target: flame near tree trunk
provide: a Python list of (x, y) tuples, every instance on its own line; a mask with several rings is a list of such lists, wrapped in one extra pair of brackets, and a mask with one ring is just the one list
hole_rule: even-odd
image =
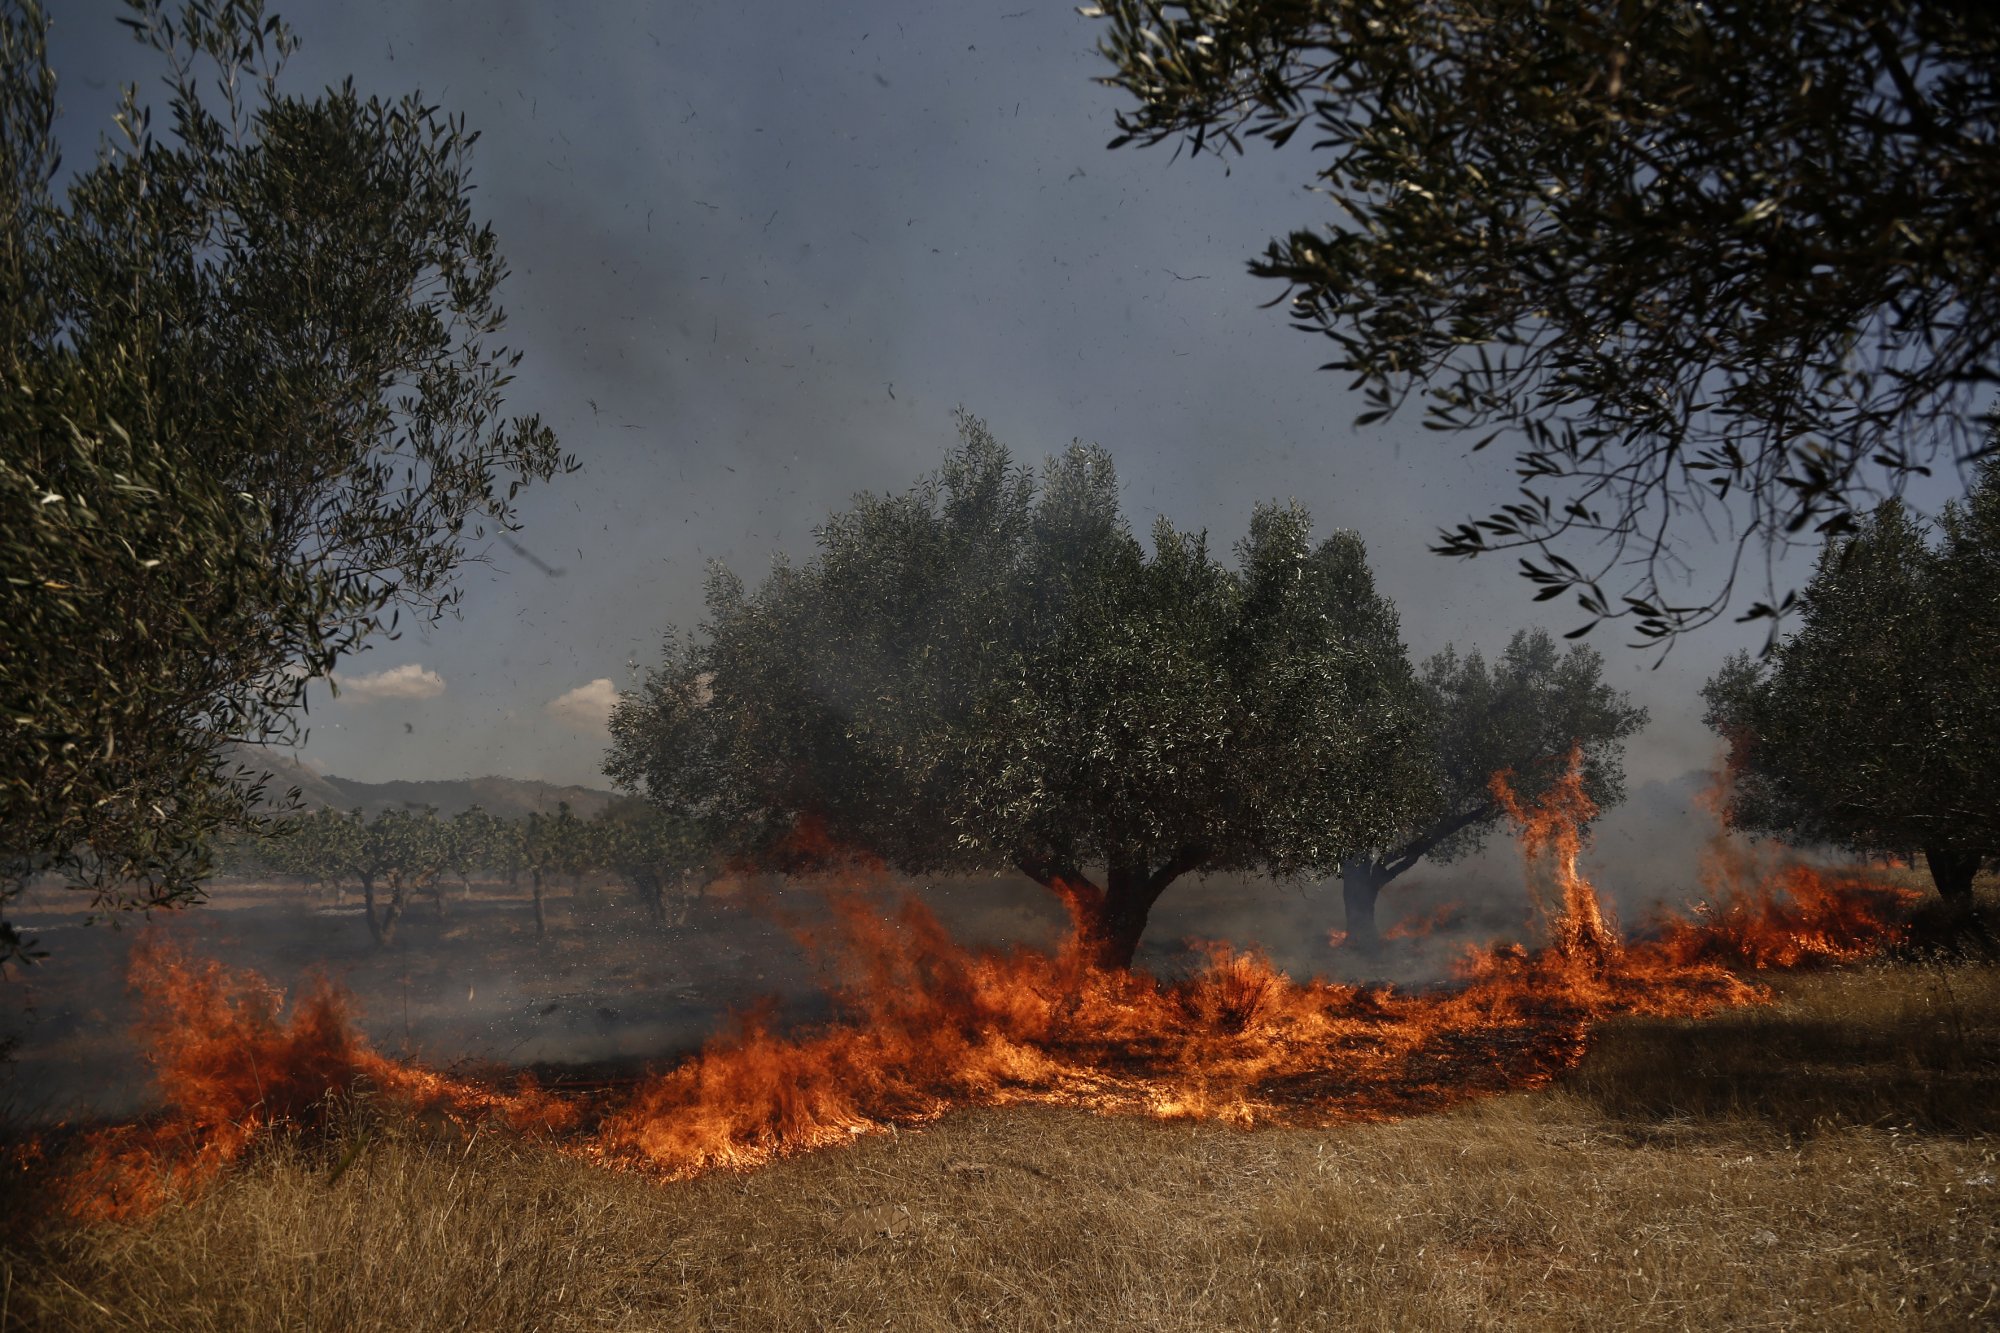
[(156, 1119), (91, 1135), (68, 1163), (60, 1196), (80, 1217), (131, 1217), (196, 1188), (276, 1125), (311, 1125), (331, 1097), (365, 1085), (391, 1103), (460, 1122), (495, 1122), (548, 1137), (564, 1150), (670, 1177), (756, 1164), (969, 1106), (1050, 1104), (1160, 1117), (1203, 1117), (1245, 1126), (1384, 1119), (1440, 1109), (1476, 1096), (1546, 1085), (1582, 1057), (1593, 1022), (1619, 1014), (1697, 1017), (1764, 996), (1739, 970), (1859, 957), (1891, 939), (1915, 894), (1855, 875), (1840, 877), (1799, 865), (1757, 869), (1714, 858), (1710, 903), (1622, 945), (1577, 863), (1591, 809), (1575, 772), (1530, 806), (1496, 778), (1494, 792), (1521, 826), (1522, 850), (1546, 878), (1549, 947), (1467, 947), (1452, 986), (1415, 991), (1290, 980), (1257, 954), (1211, 945), (1199, 970), (1176, 982), (1099, 966), (1102, 944), (1080, 927), (1058, 953), (969, 949), (955, 942), (923, 904), (907, 897), (884, 911), (896, 888), (881, 867), (861, 861), (822, 877), (826, 923), (793, 928), (832, 967), (836, 1019), (813, 1029), (779, 1032), (768, 1008), (750, 1012), (697, 1054), (612, 1101), (589, 1101), (447, 1077), (376, 1054), (351, 1025), (343, 997), (319, 983), (286, 1008), (263, 981), (152, 946), (135, 952), (131, 982), (147, 1000), (146, 1037), (166, 1108)]
[(1588, 826), (1600, 810), (1585, 790), (1581, 747), (1571, 747), (1563, 776), (1536, 802), (1528, 806), (1514, 792), (1509, 771), (1494, 773), (1489, 787), (1500, 806), (1518, 827), (1518, 842), (1526, 866), (1527, 880), (1545, 919), (1552, 947), (1567, 957), (1607, 959), (1618, 951), (1619, 941), (1595, 890), (1578, 866)]

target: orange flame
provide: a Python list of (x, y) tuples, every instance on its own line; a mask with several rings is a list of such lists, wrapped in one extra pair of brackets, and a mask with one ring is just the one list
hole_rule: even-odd
[(1457, 904), (1445, 904), (1427, 913), (1414, 913), (1403, 918), (1382, 932), (1383, 940), (1412, 940), (1426, 938), (1457, 923), (1461, 914)]
[(1691, 907), (1689, 916), (1660, 922), (1661, 947), (1680, 963), (1713, 962), (1746, 969), (1790, 969), (1817, 963), (1856, 961), (1873, 955), (1898, 938), (1911, 907), (1922, 895), (1909, 888), (1881, 881), (1864, 869), (1834, 870), (1808, 865), (1788, 849), (1730, 838), (1722, 825), (1721, 812), (1727, 809), (1732, 770), (1720, 768), (1698, 802), (1718, 819), (1718, 832), (1703, 851), (1699, 875), (1709, 897)]
[(518, 1130), (566, 1128), (575, 1123), (575, 1108), (526, 1084), (510, 1094), (392, 1061), (374, 1052), (353, 1026), (346, 997), (320, 978), (285, 1011), (283, 994), (254, 973), (232, 971), (213, 961), (197, 963), (172, 945), (149, 940), (134, 948), (128, 982), (146, 1005), (137, 1027), (165, 1107), (163, 1115), (142, 1124), (113, 1127), (86, 1135), (79, 1162), (58, 1190), (66, 1210), (83, 1221), (145, 1216), (170, 1197), (191, 1192), (244, 1153), (261, 1134), (281, 1125), (309, 1127), (322, 1121), (332, 1098), (369, 1086), (411, 1111), (463, 1120), (492, 1117)]
[(1512, 788), (1508, 770), (1493, 774), (1489, 786), (1497, 802), (1520, 827), (1518, 836), (1531, 890), (1541, 890), (1544, 884), (1537, 868), (1546, 865), (1554, 882), (1554, 903), (1536, 896), (1548, 920), (1552, 946), (1565, 957), (1605, 959), (1617, 952), (1620, 942), (1603, 909), (1595, 889), (1577, 866), (1588, 824), (1600, 811), (1585, 790), (1581, 747), (1572, 746), (1563, 777), (1532, 807), (1521, 802)]
[(313, 1123), (329, 1094), (363, 1086), (414, 1110), (553, 1134), (569, 1151), (671, 1177), (761, 1163), (974, 1105), (1061, 1104), (1107, 1112), (1214, 1119), (1245, 1126), (1381, 1119), (1436, 1110), (1479, 1095), (1543, 1086), (1582, 1057), (1593, 1022), (1619, 1014), (1697, 1017), (1765, 996), (1733, 971), (1859, 957), (1890, 939), (1914, 894), (1849, 875), (1753, 864), (1722, 843), (1711, 856), (1711, 906), (1655, 923), (1645, 937), (1622, 944), (1578, 862), (1592, 806), (1574, 753), (1567, 773), (1539, 803), (1520, 802), (1503, 773), (1492, 781), (1496, 797), (1517, 822), (1530, 873), (1544, 895), (1550, 947), (1467, 949), (1451, 986), (1415, 991), (1290, 980), (1260, 955), (1210, 945), (1193, 973), (1175, 981), (1090, 967), (1076, 942), (1052, 954), (966, 949), (917, 901), (879, 910), (889, 878), (877, 863), (835, 856), (816, 832), (805, 849), (821, 864), (831, 925), (804, 932), (834, 968), (835, 1020), (810, 1030), (780, 1032), (768, 1006), (744, 1016), (696, 1055), (597, 1109), (523, 1085), (512, 1093), (382, 1058), (352, 1029), (343, 998), (321, 982), (290, 1006), (263, 981), (154, 946), (135, 955), (132, 981), (150, 1003), (145, 1027), (167, 1111), (155, 1121), (94, 1135), (68, 1197), (79, 1217), (130, 1217), (200, 1185), (275, 1125)]

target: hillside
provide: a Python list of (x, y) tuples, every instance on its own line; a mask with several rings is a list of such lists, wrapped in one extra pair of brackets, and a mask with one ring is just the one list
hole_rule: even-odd
[(271, 773), (268, 796), (274, 801), (283, 797), (288, 788), (296, 787), (306, 808), (359, 809), (370, 815), (390, 808), (432, 806), (446, 819), (476, 804), (494, 815), (516, 819), (534, 811), (552, 812), (566, 800), (579, 817), (592, 817), (617, 798), (611, 792), (585, 787), (493, 776), (442, 780), (401, 780), (373, 783), (316, 773), (285, 756), (262, 752), (245, 752), (239, 759), (246, 767)]

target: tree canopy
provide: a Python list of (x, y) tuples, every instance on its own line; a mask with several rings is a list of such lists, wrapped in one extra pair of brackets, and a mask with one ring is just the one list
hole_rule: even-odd
[(1342, 875), (1349, 938), (1364, 947), (1374, 940), (1374, 906), (1381, 888), (1425, 859), (1440, 864), (1477, 851), (1504, 811), (1490, 787), (1493, 774), (1505, 771), (1517, 796), (1530, 804), (1565, 776), (1572, 749), (1580, 753), (1584, 790), (1599, 811), (1624, 799), (1624, 742), (1646, 724), (1647, 713), (1602, 679), (1602, 655), (1580, 644), (1561, 652), (1547, 631), (1518, 631), (1491, 666), (1476, 649), (1460, 656), (1450, 646), (1424, 663), (1420, 675), (1427, 710), (1423, 744), (1435, 768), (1435, 799), (1392, 838), (1343, 864)]
[(2000, 467), (1988, 463), (1965, 502), (1946, 506), (1935, 534), (1893, 500), (1872, 513), (1856, 534), (1828, 544), (1801, 599), (1801, 624), (1762, 661), (1736, 656), (1704, 688), (1708, 723), (1728, 741), (1735, 784), (1727, 816), (1735, 827), (1799, 842), (1834, 844), (1864, 853), (1924, 854), (1941, 894), (1962, 899), (1980, 866), (2000, 854), (2000, 680)]
[(1079, 443), (1035, 471), (1020, 467), (978, 420), (961, 415), (961, 443), (939, 471), (900, 496), (863, 496), (819, 529), (817, 556), (797, 567), (781, 562), (754, 592), (724, 569), (711, 572), (704, 632), (667, 641), (664, 662), (613, 710), (607, 773), (623, 787), (704, 820), (718, 842), (771, 855), (811, 826), (911, 873), (1016, 868), (1063, 897), (1097, 963), (1127, 966), (1154, 900), (1182, 874), (1228, 870), (1328, 874), (1346, 855), (1383, 841), (1429, 798), (1428, 772), (1411, 743), (1421, 725), (1421, 699), (1391, 605), (1375, 591), (1361, 542), (1349, 532), (1316, 541), (1300, 508), (1260, 507), (1230, 566), (1211, 555), (1205, 534), (1181, 532), (1163, 518), (1143, 545), (1122, 518), (1111, 457)]
[[(126, 23), (166, 64), (171, 132), (157, 135), (133, 88), (115, 110), (120, 139), (64, 181), (55, 148), (56, 74), (47, 61), (45, 14), (29, 0), (0, 1), (0, 435), (0, 615), (10, 637), (0, 663), (0, 909), (32, 874), (62, 874), (108, 909), (182, 901), (197, 893), (211, 831), (256, 824), (257, 774), (228, 760), (232, 743), (295, 740), (305, 685), (406, 610), (435, 618), (458, 597), (454, 576), (484, 524), (509, 527), (517, 489), (573, 466), (536, 418), (505, 418), (501, 399), (518, 357), (493, 340), (504, 319), (495, 294), (506, 272), (492, 232), (471, 214), (469, 151), (477, 136), (414, 94), (393, 102), (359, 96), (348, 84), (302, 99), (277, 86), (294, 38), (257, 0), (132, 0)], [(23, 945), (0, 924), (0, 961)]]
[[(1969, 412), (1995, 377), (2000, 286), (2000, 8), (1967, 0), (1656, 0), (1602, 6), (1507, 0), (1099, 0), (1108, 83), (1128, 95), (1116, 140), (1241, 150), (1250, 138), (1281, 148), (1304, 128), (1336, 220), (1274, 241), (1250, 271), (1285, 284), (1294, 326), (1332, 341), (1335, 369), (1367, 393), (1365, 424), (1420, 393), (1426, 426), (1478, 436), (1474, 449), (1516, 432), (1520, 498), (1440, 534), (1440, 553), (1468, 556), (1505, 548), (1540, 550), (1522, 569), (1547, 598), (1571, 592), (1591, 620), (1626, 616), (1642, 640), (1665, 641), (1724, 612), (1751, 549), (1840, 532), (1944, 452), (1970, 457), (1979, 441)], [(1733, 557), (1715, 583), (1688, 588), (1680, 557), (1720, 528), (1733, 535)], [(1777, 618), (1789, 595), (1770, 585), (1746, 616)]]

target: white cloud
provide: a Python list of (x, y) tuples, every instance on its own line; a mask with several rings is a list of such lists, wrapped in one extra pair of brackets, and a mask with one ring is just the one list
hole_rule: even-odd
[(421, 700), (435, 698), (446, 690), (446, 682), (436, 671), (424, 668), (421, 664), (411, 663), (377, 672), (353, 677), (342, 675), (335, 678), (342, 697), (361, 702), (388, 700)]
[(546, 712), (576, 730), (601, 734), (607, 730), (608, 716), (618, 697), (618, 692), (610, 678), (598, 678), (550, 700), (544, 707)]

